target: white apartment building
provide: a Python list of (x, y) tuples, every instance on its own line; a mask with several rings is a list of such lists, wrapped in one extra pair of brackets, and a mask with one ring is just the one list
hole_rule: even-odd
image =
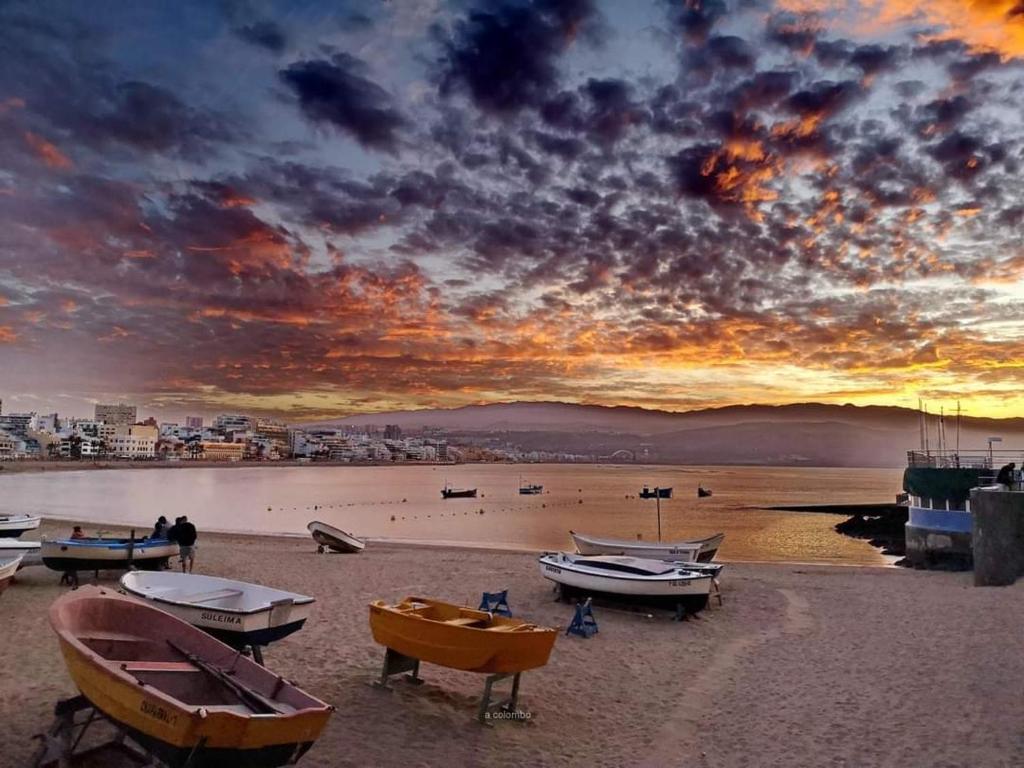
[(153, 458), (156, 453), (156, 444), (158, 437), (158, 431), (156, 427), (145, 425), (136, 424), (126, 428), (122, 427), (107, 441), (108, 451), (111, 457), (129, 459), (144, 459)]

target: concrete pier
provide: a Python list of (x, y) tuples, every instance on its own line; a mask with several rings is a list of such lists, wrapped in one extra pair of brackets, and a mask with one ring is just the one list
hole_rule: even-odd
[(971, 507), (973, 514), (973, 531), (972, 538), (975, 586), (1002, 586), (1011, 584), (1024, 573), (1024, 492), (976, 488), (971, 490)]

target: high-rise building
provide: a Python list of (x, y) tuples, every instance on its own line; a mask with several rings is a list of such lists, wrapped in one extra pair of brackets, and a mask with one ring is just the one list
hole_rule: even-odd
[(385, 426), (384, 435), (384, 439), (395, 440), (401, 439), (402, 435), (402, 429), (397, 425), (390, 424)]
[(94, 416), (96, 421), (102, 421), (109, 425), (122, 426), (130, 426), (136, 422), (137, 416), (137, 411), (136, 406), (123, 404), (96, 404)]
[(203, 416), (185, 416), (185, 426), (190, 429), (203, 429)]

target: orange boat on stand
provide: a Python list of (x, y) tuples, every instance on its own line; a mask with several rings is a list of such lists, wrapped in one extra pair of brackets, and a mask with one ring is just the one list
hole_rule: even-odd
[(479, 673), (502, 674), (516, 673), (543, 666), (547, 663), (557, 634), (556, 630), (538, 626), (520, 619), (495, 615), (491, 613), (427, 598), (408, 597), (393, 606), (379, 600), (370, 604), (370, 627), (376, 642), (407, 657), (455, 669)]
[(329, 719), (332, 708), (193, 626), (150, 605), (95, 587), (86, 587), (62, 596), (51, 606), (50, 615), (70, 677), (89, 703), (154, 756), (172, 768), (222, 768), (269, 768), (293, 764), (312, 746)]

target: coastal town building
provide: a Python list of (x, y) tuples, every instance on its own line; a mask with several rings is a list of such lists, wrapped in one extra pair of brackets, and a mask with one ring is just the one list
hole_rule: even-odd
[(195, 429), (200, 430), (203, 428), (203, 417), (199, 416), (185, 416), (185, 426), (191, 429)]
[(157, 427), (145, 424), (136, 424), (129, 427), (120, 429), (106, 442), (110, 457), (124, 459), (150, 459), (155, 457), (158, 434)]
[(246, 447), (244, 443), (235, 443), (202, 441), (198, 444), (202, 449), (200, 454), (196, 458), (214, 461), (240, 461), (245, 457)]
[(137, 421), (137, 409), (135, 405), (119, 404), (96, 404), (94, 410), (94, 417), (96, 421), (101, 421), (107, 424), (117, 426), (129, 426), (133, 424)]

